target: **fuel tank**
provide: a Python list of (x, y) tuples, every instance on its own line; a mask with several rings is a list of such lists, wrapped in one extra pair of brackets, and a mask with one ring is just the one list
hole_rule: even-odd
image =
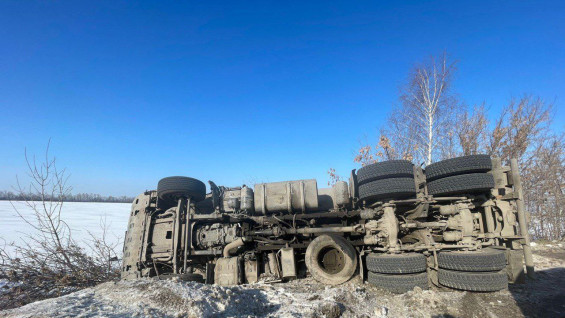
[(291, 213), (313, 211), (318, 209), (318, 191), (316, 179), (305, 179), (307, 180), (288, 181), (256, 184), (254, 188), (254, 201), (256, 214), (266, 215), (270, 212), (281, 212), (285, 211)]

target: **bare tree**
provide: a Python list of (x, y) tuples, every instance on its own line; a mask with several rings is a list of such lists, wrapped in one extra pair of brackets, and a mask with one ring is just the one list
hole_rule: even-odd
[(486, 143), (488, 132), (488, 122), (485, 105), (483, 104), (479, 106), (475, 106), (470, 113), (467, 109), (458, 115), (457, 123), (454, 126), (457, 136), (459, 147), (460, 145), (462, 155), (472, 155), (486, 152)]
[(531, 163), (537, 151), (544, 141), (548, 139), (548, 129), (551, 123), (550, 113), (553, 105), (547, 103), (539, 97), (535, 97), (526, 95), (518, 100), (512, 99), (503, 109), (499, 118), (495, 121), (495, 125), (490, 136), (487, 151), (489, 154), (497, 156), (507, 161), (511, 158), (517, 158), (522, 166), (527, 168)]
[(537, 238), (554, 239), (561, 239), (565, 237), (565, 213), (564, 209), (565, 203), (565, 136), (550, 136), (536, 151), (535, 157), (532, 161), (531, 165), (523, 173), (524, 177), (525, 199), (525, 205), (527, 209), (531, 214), (532, 223), (530, 223), (533, 236)]
[(457, 134), (453, 124), (460, 107), (456, 97), (451, 88), (454, 74), (456, 70), (456, 63), (449, 60), (445, 53), (438, 58), (432, 57), (422, 63), (415, 66), (411, 72), (406, 83), (401, 87), (399, 99), (401, 104), (394, 108), (388, 120), (380, 132), (380, 137), (377, 145), (362, 144), (353, 160), (364, 165), (383, 160), (404, 159), (427, 164), (439, 159), (455, 156)]
[(433, 57), (421, 64), (415, 66), (409, 76), (407, 83), (402, 87), (400, 95), (401, 106), (394, 110), (390, 118), (388, 128), (385, 129), (386, 135), (390, 137), (395, 148), (403, 148), (405, 152), (411, 152), (416, 162), (423, 162), (427, 165), (441, 157), (440, 147), (447, 135), (453, 116), (454, 111), (458, 106), (457, 99), (451, 89), (454, 74), (456, 70), (456, 63), (449, 60), (445, 53), (438, 58)]

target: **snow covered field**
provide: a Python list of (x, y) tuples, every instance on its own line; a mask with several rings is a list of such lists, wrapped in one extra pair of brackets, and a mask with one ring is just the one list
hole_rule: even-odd
[[(86, 240), (90, 238), (88, 231), (96, 235), (101, 234), (100, 221), (105, 218), (110, 233), (109, 238), (111, 242), (122, 240), (127, 225), (131, 204), (127, 203), (99, 203), (77, 202), (64, 202), (61, 217), (67, 223), (71, 229), (73, 238), (77, 240)], [(0, 238), (7, 242), (20, 242), (28, 234), (33, 234), (33, 229), (20, 218), (9, 201), (0, 201)], [(33, 220), (33, 211), (25, 205), (25, 202), (12, 202), (21, 214)], [(0, 244), (5, 243), (0, 239)]]

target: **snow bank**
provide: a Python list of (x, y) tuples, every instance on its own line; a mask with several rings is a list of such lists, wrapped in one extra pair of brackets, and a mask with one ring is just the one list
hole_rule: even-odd
[(190, 282), (145, 280), (106, 283), (57, 298), (40, 301), (15, 309), (0, 311), (0, 317), (234, 317), (433, 317), (519, 317), (528, 316), (551, 317), (565, 317), (565, 250), (558, 248), (542, 248), (539, 243), (534, 255), (537, 279), (528, 281), (527, 285), (516, 285), (507, 290), (494, 293), (473, 293), (436, 288), (429, 290), (416, 289), (401, 295), (391, 294), (361, 282), (358, 277), (348, 283), (334, 287), (321, 284), (310, 278), (278, 284), (257, 284), (229, 287), (223, 287)]
[[(303, 292), (295, 290), (289, 291), (284, 288), (261, 284), (250, 286), (223, 287), (190, 282), (144, 280), (126, 282), (106, 283), (61, 297), (34, 303), (16, 309), (0, 312), (0, 317), (35, 317), (39, 316), (60, 317), (76, 316), (101, 317), (143, 317), (147, 316), (168, 317), (219, 317), (262, 316), (293, 317), (315, 316), (338, 317), (344, 310), (337, 301), (339, 297), (344, 296), (364, 299), (364, 293), (355, 291), (352, 286), (324, 289), (315, 294), (306, 288)], [(357, 316), (374, 316), (376, 306), (368, 306), (356, 312)], [(378, 306), (378, 313), (383, 310)]]

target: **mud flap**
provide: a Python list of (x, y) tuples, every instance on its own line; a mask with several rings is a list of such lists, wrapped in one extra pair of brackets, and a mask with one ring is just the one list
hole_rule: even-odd
[(519, 250), (506, 250), (506, 258), (508, 262), (506, 269), (508, 275), (509, 283), (516, 284), (524, 284), (526, 276), (525, 276), (523, 251)]
[(294, 278), (297, 276), (295, 259), (294, 254), (294, 248), (282, 248), (281, 250), (280, 248), (281, 255), (280, 260), (281, 258), (282, 276), (284, 278)]

